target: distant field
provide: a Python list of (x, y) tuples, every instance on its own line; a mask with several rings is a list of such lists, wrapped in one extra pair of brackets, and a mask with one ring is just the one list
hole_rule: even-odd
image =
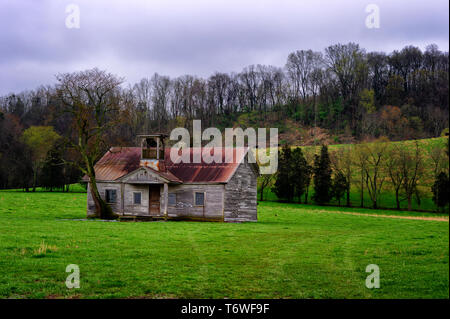
[[(412, 209), (414, 210), (427, 211), (431, 213), (435, 211), (436, 206), (432, 200), (432, 194), (428, 187), (420, 187), (421, 193), (421, 202), (420, 207), (415, 198), (413, 198)], [(379, 207), (390, 209), (395, 209), (395, 195), (388, 189), (382, 193), (381, 198), (378, 203)], [(360, 206), (360, 195), (358, 189), (352, 189), (350, 196), (352, 206)], [(271, 201), (278, 201), (277, 196), (269, 189), (264, 190), (264, 199)], [(372, 203), (367, 193), (365, 193), (364, 202), (364, 208), (372, 208)], [(407, 213), (404, 211), (402, 211), (407, 209), (407, 204), (406, 200), (403, 200), (400, 205), (402, 210), (401, 213)], [(308, 203), (313, 204), (311, 197), (314, 192), (312, 184), (311, 186)], [(329, 205), (338, 205), (338, 202), (336, 200), (332, 200)], [(345, 205), (345, 196), (341, 201), (341, 205)], [(396, 214), (399, 214), (398, 210)]]
[[(449, 298), (449, 224), (445, 221), (415, 220), (348, 215), (338, 212), (394, 215), (400, 212), (311, 206), (265, 202), (258, 205), (259, 219), (257, 223), (236, 224), (185, 222), (167, 222), (129, 223), (74, 220), (85, 218), (86, 193), (28, 193), (0, 190), (0, 298), (115, 298), (126, 297), (167, 298), (443, 298)], [(69, 290), (65, 286), (65, 267), (69, 264), (78, 264), (81, 272), (81, 288)], [(381, 288), (372, 290), (365, 287), (366, 269), (367, 264), (376, 264), (380, 266)], [(437, 216), (431, 213), (419, 213), (426, 216)], [(413, 216), (418, 213), (404, 213)]]
[[(446, 145), (447, 137), (440, 137), (438, 138), (424, 139), (418, 140), (419, 146), (423, 152), (426, 170), (423, 178), (419, 182), (420, 206), (415, 197), (413, 197), (412, 208), (416, 210), (436, 211), (436, 207), (432, 199), (431, 187), (434, 183), (434, 179), (432, 169), (432, 162), (429, 154), (433, 147), (437, 145), (445, 149)], [(395, 196), (389, 178), (386, 178), (378, 205), (384, 208), (396, 208)], [(351, 189), (351, 200), (352, 206), (360, 206), (360, 191), (354, 184)], [(272, 192), (270, 188), (264, 190), (264, 198), (268, 200), (278, 200), (277, 196)], [(337, 144), (328, 146), (330, 152), (336, 151), (339, 148), (351, 146), (346, 144)], [(390, 142), (394, 144), (402, 144), (408, 147), (414, 147), (414, 141), (410, 140), (408, 141)], [(368, 193), (365, 192), (364, 201), (364, 206), (370, 208), (372, 205)], [(319, 152), (320, 150), (320, 146), (304, 146), (303, 148), (308, 151)], [(353, 180), (359, 180), (360, 176), (356, 168), (354, 168)], [(404, 198), (401, 202), (401, 209), (407, 209), (407, 203)], [(313, 184), (311, 184), (310, 191), (309, 202), (313, 192)], [(333, 200), (330, 204), (337, 205), (337, 201)], [(345, 203), (345, 199), (341, 199), (341, 204)]]

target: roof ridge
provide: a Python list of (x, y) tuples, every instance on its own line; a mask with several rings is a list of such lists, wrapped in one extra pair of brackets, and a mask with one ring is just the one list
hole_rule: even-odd
[[(202, 156), (200, 164), (191, 162), (187, 163), (173, 163), (167, 155), (165, 161), (166, 171), (159, 173), (166, 174), (170, 174), (182, 182), (217, 183), (226, 183), (234, 173), (249, 151), (249, 147), (220, 147), (224, 150), (229, 149), (233, 149), (233, 160), (231, 163), (227, 161), (227, 152), (222, 152), (222, 161), (219, 163), (205, 163)], [(140, 167), (140, 162), (141, 156), (140, 151), (141, 147), (137, 146), (116, 146), (109, 149), (97, 163), (95, 168), (98, 181), (111, 181), (116, 180), (134, 171)], [(195, 151), (206, 148), (204, 147), (189, 147)], [(167, 147), (165, 152), (169, 152), (174, 147)]]

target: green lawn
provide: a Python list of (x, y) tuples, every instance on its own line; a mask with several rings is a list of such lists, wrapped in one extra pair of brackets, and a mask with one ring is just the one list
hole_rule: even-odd
[[(38, 298), (55, 297), (108, 298), (112, 297), (191, 298), (449, 298), (449, 223), (440, 221), (395, 219), (328, 213), (345, 209), (266, 202), (259, 204), (259, 222), (236, 224), (184, 222), (127, 222), (77, 221), (85, 217), (86, 193), (29, 193), (2, 191), (0, 195), (0, 298)], [(78, 264), (81, 272), (81, 289), (70, 289), (65, 288), (65, 269), (68, 264)], [(380, 266), (381, 289), (365, 288), (366, 268), (367, 264), (376, 264)], [(361, 209), (345, 210), (366, 213), (375, 212)], [(400, 213), (384, 212), (391, 215)]]
[[(412, 209), (418, 211), (423, 211), (425, 215), (428, 213), (436, 214), (436, 206), (432, 199), (432, 195), (429, 187), (419, 187), (422, 196), (420, 206), (415, 197), (413, 197), (412, 204)], [(395, 209), (396, 206), (395, 195), (389, 188), (388, 190), (382, 192), (378, 202), (379, 207), (390, 209)], [(351, 205), (355, 207), (360, 207), (360, 193), (358, 189), (352, 187), (350, 194)], [(279, 200), (275, 193), (269, 188), (264, 189), (264, 200), (275, 201)], [(373, 204), (367, 192), (365, 192), (364, 199), (364, 208), (372, 208)], [(308, 203), (313, 203), (312, 199), (311, 199), (314, 193), (313, 185), (311, 185), (309, 190), (308, 199)], [(407, 202), (402, 196), (400, 204), (400, 208), (403, 210), (407, 210)], [(341, 200), (341, 206), (346, 206), (346, 197), (344, 196)], [(338, 206), (338, 202), (334, 199), (329, 203)], [(397, 211), (396, 214), (403, 214), (403, 211)], [(298, 201), (296, 197), (294, 201)], [(304, 198), (302, 198), (303, 202)]]

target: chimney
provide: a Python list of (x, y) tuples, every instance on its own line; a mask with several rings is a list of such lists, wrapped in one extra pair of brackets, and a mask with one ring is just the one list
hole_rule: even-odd
[(148, 167), (158, 171), (165, 172), (165, 143), (164, 139), (168, 136), (161, 133), (156, 134), (142, 135), (138, 135), (138, 138), (140, 138), (141, 148), (141, 154), (140, 167)]

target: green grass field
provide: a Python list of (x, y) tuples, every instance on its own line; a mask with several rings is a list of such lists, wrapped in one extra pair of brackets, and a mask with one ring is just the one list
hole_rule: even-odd
[[(411, 220), (339, 214), (344, 208), (306, 206), (268, 202), (258, 203), (259, 221), (255, 223), (234, 224), (198, 222), (110, 222), (74, 220), (85, 218), (86, 193), (28, 193), (9, 191), (0, 191), (0, 298), (185, 298), (449, 298), (449, 223), (444, 221)], [(67, 289), (65, 285), (66, 274), (65, 269), (68, 264), (76, 264), (80, 266), (81, 289)], [(369, 289), (365, 287), (367, 264), (376, 264), (380, 267), (381, 289)], [(400, 213), (345, 208), (349, 212), (395, 215)]]
[[(422, 211), (432, 213), (436, 211), (436, 206), (432, 199), (432, 194), (429, 187), (419, 187), (421, 194), (421, 203), (419, 205), (415, 197), (413, 197), (412, 206), (412, 210)], [(379, 207), (390, 209), (395, 209), (395, 195), (388, 189), (382, 192), (381, 196), (378, 202)], [(350, 195), (351, 205), (355, 207), (360, 207), (360, 191), (352, 187)], [(275, 201), (279, 200), (269, 187), (264, 190), (264, 200)], [(364, 208), (372, 208), (372, 203), (367, 192), (365, 192), (364, 201)], [(407, 202), (402, 195), (400, 205), (402, 210), (407, 210)], [(308, 203), (313, 203), (311, 198), (314, 192), (313, 185), (310, 185)], [(345, 207), (346, 201), (345, 195), (341, 200), (341, 205)], [(338, 206), (338, 202), (334, 199), (329, 204)], [(396, 214), (403, 214), (403, 211), (397, 211)]]

